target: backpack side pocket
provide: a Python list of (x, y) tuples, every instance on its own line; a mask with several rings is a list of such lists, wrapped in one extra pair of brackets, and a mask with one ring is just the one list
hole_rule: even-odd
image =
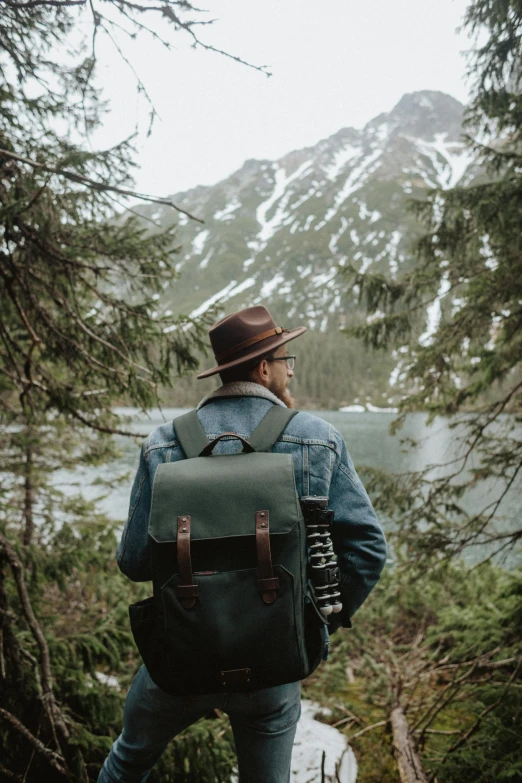
[(160, 625), (158, 619), (157, 607), (154, 597), (150, 597), (129, 606), (129, 612), (131, 628), (135, 642), (151, 678), (159, 688), (166, 688), (161, 675), (164, 670), (164, 647)]

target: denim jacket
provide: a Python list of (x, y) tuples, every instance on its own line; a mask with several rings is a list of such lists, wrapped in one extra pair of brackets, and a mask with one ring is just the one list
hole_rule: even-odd
[[(342, 436), (331, 424), (307, 412), (300, 412), (294, 416), (272, 449), (275, 453), (292, 454), (298, 495), (329, 496), (329, 506), (334, 512), (332, 539), (340, 568), (343, 606), (342, 614), (331, 616), (330, 632), (341, 624), (349, 626), (351, 617), (361, 605), (377, 582), (386, 559), (386, 547), (384, 535), (369, 498), (355, 470)], [(129, 515), (116, 553), (120, 570), (135, 582), (151, 580), (148, 544), (148, 525), (152, 486), (156, 469), (159, 464), (186, 458), (176, 438), (175, 420), (160, 426), (149, 435), (142, 446), (139, 465), (131, 494)], [(283, 404), (260, 386), (258, 396), (211, 396), (202, 401), (198, 409), (198, 418), (210, 440), (227, 431), (233, 431), (247, 439), (273, 404)], [(236, 438), (219, 441), (213, 453), (234, 453), (242, 448)]]

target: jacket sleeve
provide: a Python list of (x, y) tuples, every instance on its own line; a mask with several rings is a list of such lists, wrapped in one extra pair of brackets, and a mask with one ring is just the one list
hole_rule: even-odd
[(145, 443), (141, 450), (138, 469), (134, 481), (131, 493), (129, 513), (116, 554), (117, 562), (121, 571), (132, 580), (138, 582), (151, 580), (152, 576), (150, 564), (148, 538), (148, 524), (151, 500), (151, 486), (149, 470), (145, 454)]
[(334, 429), (334, 436), (337, 448), (330, 489), (329, 506), (334, 512), (334, 521), (332, 527), (332, 539), (340, 570), (340, 589), (343, 608), (339, 614), (330, 616), (330, 630), (334, 631), (341, 625), (349, 627), (351, 618), (367, 597), (377, 582), (386, 561), (386, 543), (382, 529), (366, 491), (356, 472), (345, 443), (339, 432)]

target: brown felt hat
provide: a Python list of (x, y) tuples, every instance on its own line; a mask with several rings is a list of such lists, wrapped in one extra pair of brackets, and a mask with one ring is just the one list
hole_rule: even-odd
[(210, 328), (209, 335), (217, 365), (198, 374), (196, 378), (201, 379), (250, 361), (255, 358), (264, 356), (287, 342), (294, 339), (304, 333), (307, 329), (303, 326), (290, 330), (278, 326), (266, 308), (261, 305), (243, 309), (219, 321)]

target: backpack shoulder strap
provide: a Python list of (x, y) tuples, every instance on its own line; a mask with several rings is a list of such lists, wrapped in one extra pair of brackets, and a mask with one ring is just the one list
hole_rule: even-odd
[(176, 418), (173, 423), (177, 439), (179, 442), (186, 457), (190, 459), (198, 456), (203, 449), (209, 444), (209, 440), (200, 423), (197, 414), (195, 409)]
[(269, 410), (260, 423), (253, 431), (248, 441), (256, 452), (264, 452), (269, 451), (273, 446), (290, 421), (299, 411), (287, 408), (274, 404)]

